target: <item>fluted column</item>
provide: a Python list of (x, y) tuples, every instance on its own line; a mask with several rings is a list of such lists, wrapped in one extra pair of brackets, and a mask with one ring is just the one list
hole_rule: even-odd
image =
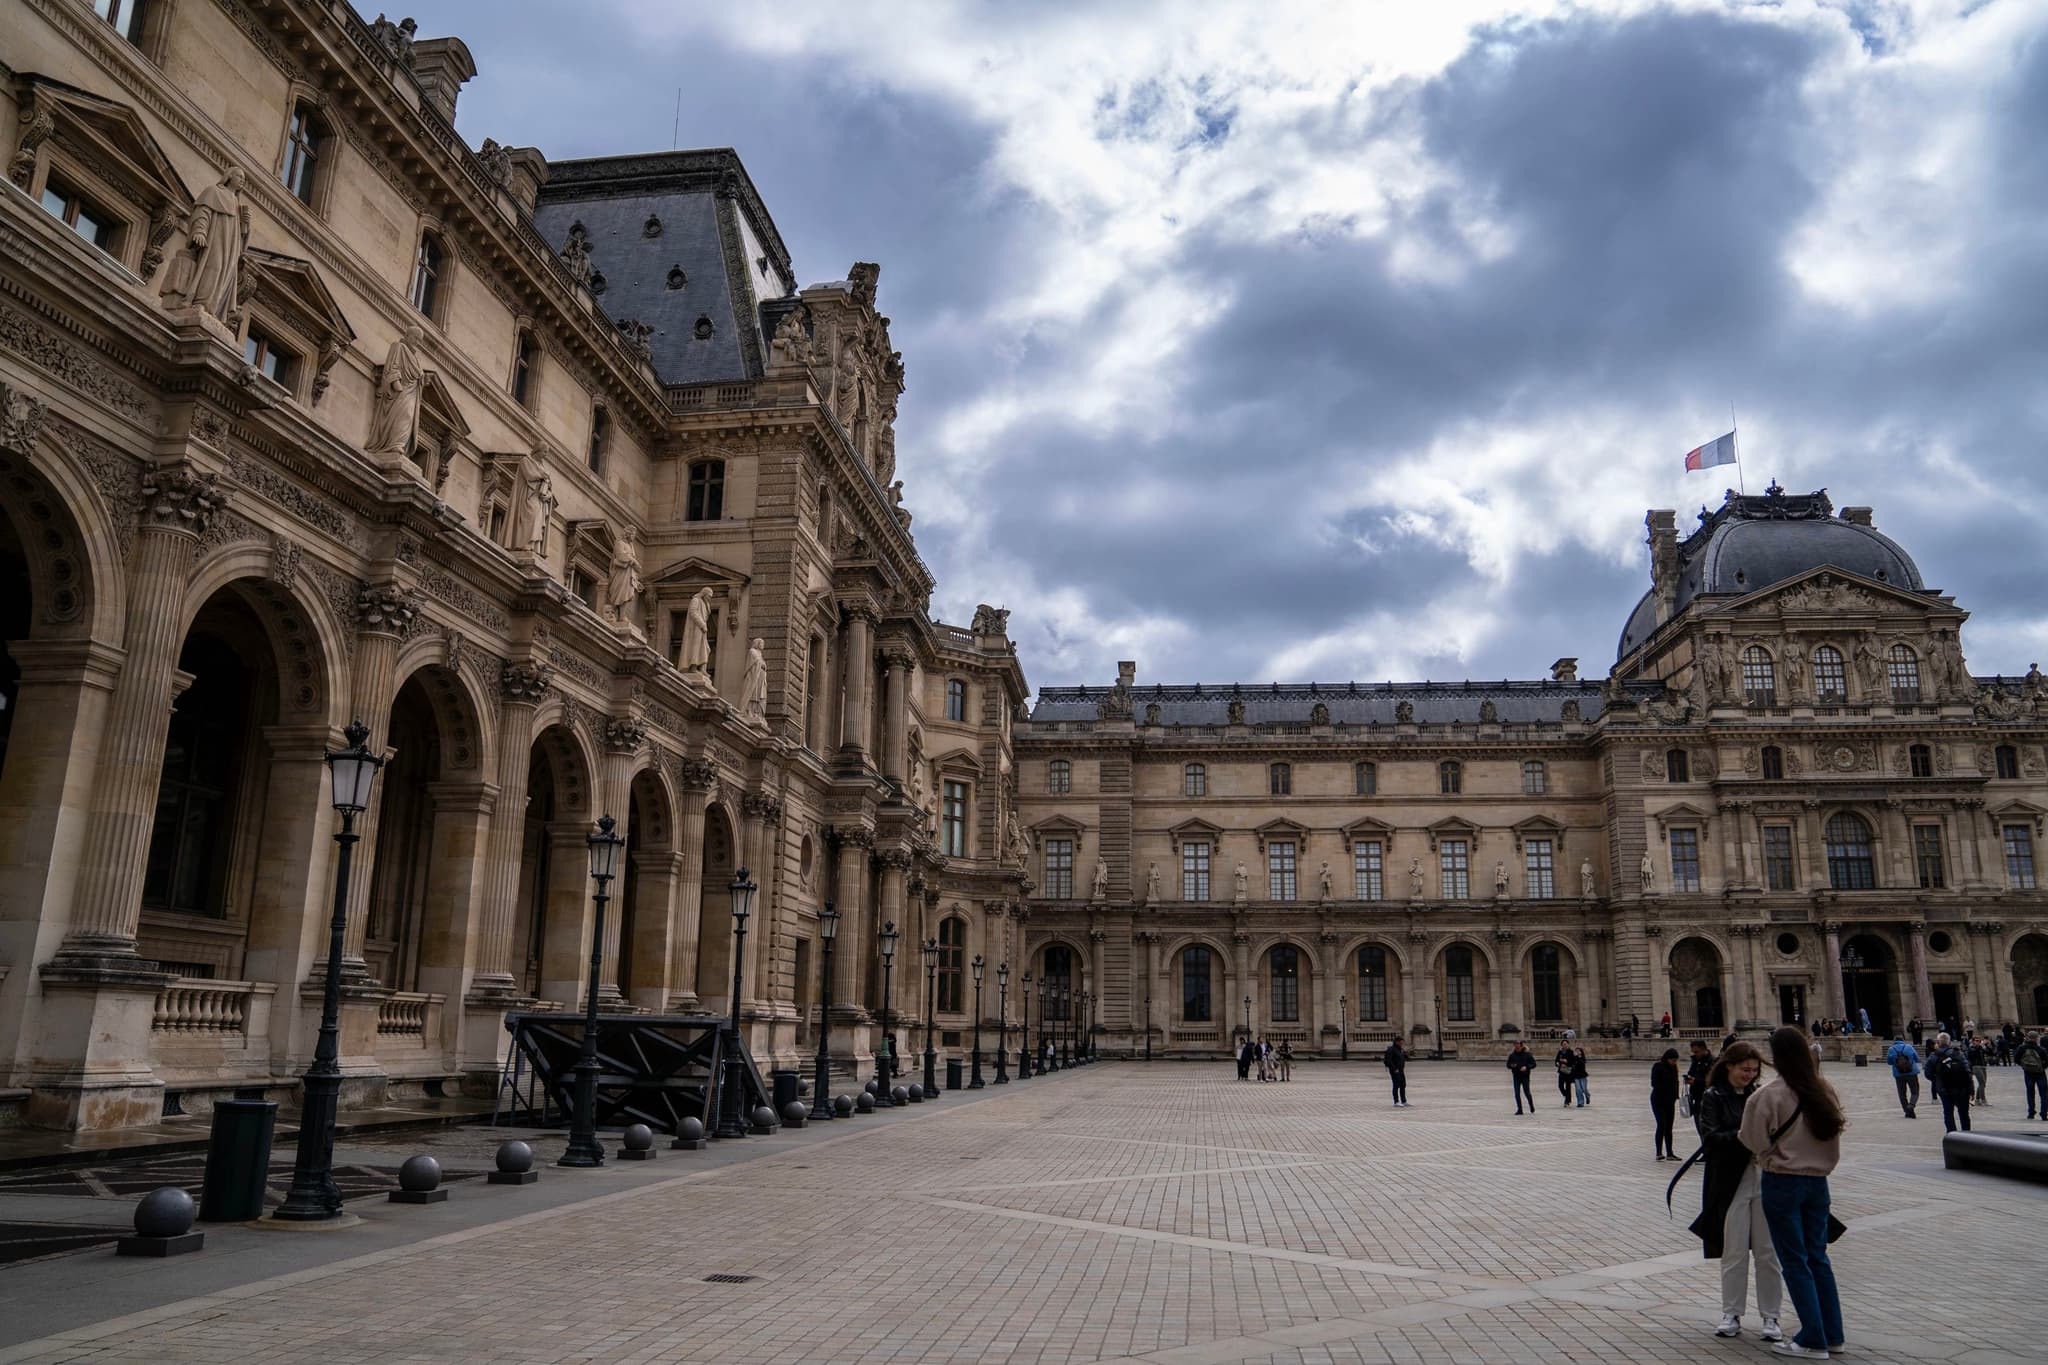
[(860, 1010), (866, 1005), (865, 966), (870, 954), (868, 945), (873, 930), (867, 910), (867, 882), (874, 835), (871, 831), (857, 827), (839, 830), (839, 854), (837, 910), (842, 919), (834, 959), (833, 997), (835, 1009)]
[[(629, 835), (630, 790), (640, 748), (645, 739), (647, 728), (643, 721), (628, 717), (607, 720), (602, 728), (603, 751), (599, 813), (614, 816), (616, 835), (623, 840)], [(615, 881), (609, 889), (611, 898), (604, 921), (599, 1001), (607, 1009), (625, 1004), (619, 981), (619, 954), (625, 906), (623, 881)]]
[(841, 730), (841, 758), (866, 765), (870, 759), (867, 750), (867, 726), (869, 682), (873, 667), (873, 655), (870, 631), (875, 616), (865, 608), (849, 608), (847, 612), (846, 646), (843, 658), (844, 696)]
[[(395, 694), (395, 665), (403, 631), (414, 620), (418, 609), (417, 596), (393, 583), (381, 583), (359, 591), (356, 603), (357, 640), (353, 663), (350, 717), (369, 728), (366, 746), (372, 754), (387, 758), (389, 723)], [(343, 960), (344, 978), (366, 983), (370, 974), (363, 956), (382, 802), (374, 799), (356, 821), (360, 840), (351, 882)], [(323, 971), (324, 950), (314, 967), (315, 977)]]
[(681, 792), (681, 813), (679, 822), (671, 942), (670, 993), (668, 1006), (671, 1011), (696, 1012), (702, 1005), (695, 989), (699, 956), (707, 795), (717, 779), (716, 767), (706, 760), (684, 759), (677, 767), (677, 776)]
[(892, 649), (885, 654), (883, 774), (898, 783), (905, 782), (907, 775), (908, 695), (910, 674), (913, 662), (911, 655), (903, 649)]
[(552, 681), (552, 669), (543, 663), (521, 662), (504, 666), (500, 676), (502, 702), (497, 735), (497, 803), (493, 811), (489, 847), (490, 863), (482, 925), (480, 966), (471, 994), (484, 997), (512, 997), (519, 993), (514, 973), (516, 948), (515, 935), (535, 709)]
[(128, 594), (123, 640), (125, 655), (102, 726), (92, 805), (69, 929), (59, 959), (134, 958), (142, 889), (160, 785), (177, 660), (184, 633), (182, 604), (197, 539), (228, 498), (212, 475), (178, 464), (149, 470), (141, 476), (142, 505), (126, 579)]
[(1826, 1017), (1838, 1019), (1844, 1016), (1846, 992), (1841, 963), (1840, 923), (1834, 920), (1823, 923), (1824, 953), (1823, 973), (1828, 1007)]
[(1933, 1018), (1934, 1008), (1928, 964), (1924, 922), (1915, 920), (1908, 924), (1908, 937), (1910, 960), (1915, 997), (1914, 1015), (1924, 1021)]

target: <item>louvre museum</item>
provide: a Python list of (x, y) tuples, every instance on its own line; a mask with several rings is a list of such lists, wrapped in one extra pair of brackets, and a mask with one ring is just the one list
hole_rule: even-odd
[[(737, 1016), (762, 1066), (801, 1067), (827, 1016), (837, 1065), (871, 1070), (887, 1014), (900, 1051), (1019, 1047), (1018, 1018), (1076, 1024), (1107, 1055), (1217, 1057), (1247, 1030), (1331, 1060), (1403, 1039), (1464, 1054), (1575, 1028), (1615, 1049), (1629, 1020), (1719, 1032), (1822, 1017), (2048, 1022), (2048, 918), (2035, 867), (2048, 809), (2048, 682), (2023, 659), (1972, 673), (1962, 650), (1967, 610), (1872, 515), (1816, 489), (1730, 495), (1689, 530), (1667, 509), (1647, 514), (1648, 591), (1614, 607), (1614, 660), (1558, 659), (1523, 681), (1168, 683), (1104, 658), (1100, 685), (1032, 689), (1002, 602), (941, 622), (897, 466), (897, 404), (918, 362), (892, 348), (882, 268), (863, 261), (800, 273), (738, 154), (725, 148), (563, 160), (453, 131), (470, 49), (321, 0), (16, 0), (0, 50), (0, 643), (0, 1125), (119, 1129), (261, 1091), (289, 1101), (316, 1044), (342, 833), (325, 758), (357, 720), (383, 764), (345, 882), (340, 1049), (345, 1104), (493, 1090), (512, 1014), (581, 1010), (595, 923), (585, 846), (604, 815), (626, 842), (596, 953), (606, 1011)], [(742, 940), (728, 898), (742, 867), (759, 890)]]

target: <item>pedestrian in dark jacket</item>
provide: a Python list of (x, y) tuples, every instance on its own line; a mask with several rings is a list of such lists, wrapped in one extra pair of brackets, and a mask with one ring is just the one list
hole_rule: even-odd
[(1697, 1130), (1699, 1126), (1699, 1107), (1714, 1060), (1705, 1041), (1696, 1039), (1691, 1043), (1690, 1056), (1684, 1078), (1689, 1100), (1689, 1107)]
[(1527, 1113), (1534, 1114), (1535, 1107), (1530, 1087), (1530, 1076), (1536, 1063), (1535, 1055), (1529, 1051), (1522, 1041), (1517, 1039), (1506, 1059), (1506, 1067), (1510, 1070), (1517, 1115), (1524, 1113), (1523, 1102), (1527, 1098)]
[(1721, 1259), (1722, 1318), (1715, 1334), (1732, 1337), (1739, 1334), (1741, 1316), (1747, 1299), (1749, 1266), (1755, 1260), (1756, 1296), (1765, 1341), (1782, 1339), (1778, 1319), (1782, 1308), (1783, 1282), (1761, 1203), (1759, 1173), (1752, 1154), (1740, 1139), (1741, 1118), (1761, 1070), (1762, 1054), (1753, 1044), (1738, 1042), (1725, 1050), (1713, 1067), (1698, 1107), (1705, 1174), (1701, 1212), (1691, 1229), (1702, 1241), (1703, 1255)]
[(1248, 1080), (1253, 1057), (1254, 1043), (1248, 1036), (1239, 1052), (1237, 1060), (1237, 1071), (1240, 1081)]
[(1572, 1107), (1572, 1070), (1574, 1059), (1574, 1050), (1571, 1042), (1568, 1038), (1559, 1048), (1554, 1059), (1559, 1093), (1563, 1100), (1563, 1107)]
[(1401, 1042), (1397, 1037), (1383, 1053), (1383, 1063), (1389, 1072), (1393, 1107), (1408, 1107), (1406, 1077), (1405, 1073), (1407, 1054)]
[(1955, 1045), (1947, 1031), (1935, 1034), (1933, 1053), (1927, 1059), (1925, 1069), (1929, 1085), (1942, 1107), (1945, 1132), (1971, 1131), (1969, 1108), (1975, 1083), (1963, 1048)]
[(1974, 1084), (1974, 1101), (1979, 1104), (1989, 1104), (1986, 1091), (1990, 1051), (1987, 1040), (1981, 1036), (1971, 1036), (1966, 1053)]
[(1673, 1145), (1675, 1114), (1681, 1080), (1678, 1068), (1679, 1054), (1675, 1048), (1667, 1048), (1660, 1059), (1653, 1064), (1651, 1076), (1651, 1105), (1655, 1122), (1656, 1160), (1678, 1160)]
[(1590, 1102), (1590, 1088), (1587, 1058), (1584, 1049), (1574, 1043), (1570, 1048), (1572, 1061), (1571, 1068), (1571, 1079), (1576, 1089), (1577, 1107), (1587, 1107)]
[(2035, 1118), (2037, 1095), (2039, 1101), (2038, 1114), (2041, 1119), (2048, 1120), (2048, 1044), (2037, 1031), (2028, 1031), (2015, 1050), (2014, 1059), (2021, 1069), (2028, 1107), (2027, 1118)]

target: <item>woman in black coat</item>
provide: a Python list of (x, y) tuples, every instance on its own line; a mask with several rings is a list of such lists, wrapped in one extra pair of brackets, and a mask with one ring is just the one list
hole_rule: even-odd
[(1679, 1055), (1676, 1049), (1667, 1048), (1660, 1059), (1653, 1064), (1651, 1079), (1651, 1105), (1656, 1126), (1655, 1139), (1657, 1160), (1678, 1160), (1673, 1145), (1675, 1113), (1681, 1079), (1678, 1067)]
[(1704, 1257), (1721, 1259), (1723, 1316), (1716, 1335), (1736, 1336), (1748, 1292), (1748, 1272), (1754, 1260), (1757, 1302), (1766, 1342), (1779, 1339), (1778, 1319), (1783, 1299), (1783, 1281), (1761, 1209), (1760, 1187), (1751, 1151), (1740, 1141), (1740, 1128), (1747, 1100), (1756, 1090), (1763, 1059), (1755, 1045), (1739, 1041), (1725, 1050), (1712, 1067), (1698, 1113), (1705, 1175), (1701, 1213), (1690, 1228), (1702, 1243)]

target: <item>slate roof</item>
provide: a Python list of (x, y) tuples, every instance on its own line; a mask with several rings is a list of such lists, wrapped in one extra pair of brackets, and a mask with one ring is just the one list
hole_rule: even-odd
[[(1309, 724), (1316, 704), (1327, 706), (1332, 724), (1394, 726), (1399, 703), (1410, 702), (1416, 723), (1478, 725), (1483, 702), (1493, 701), (1498, 720), (1504, 724), (1561, 723), (1563, 703), (1576, 699), (1583, 720), (1590, 722), (1600, 714), (1602, 682), (1505, 681), (1467, 682), (1155, 685), (1134, 687), (1131, 694), (1133, 718), (1144, 727), (1149, 704), (1160, 705), (1160, 726), (1225, 726), (1233, 699), (1244, 702), (1245, 724)], [(1035, 722), (1096, 721), (1100, 703), (1116, 690), (1109, 686), (1041, 688), (1029, 718)], [(1630, 684), (1630, 693), (1651, 697), (1663, 694), (1661, 682)]]

